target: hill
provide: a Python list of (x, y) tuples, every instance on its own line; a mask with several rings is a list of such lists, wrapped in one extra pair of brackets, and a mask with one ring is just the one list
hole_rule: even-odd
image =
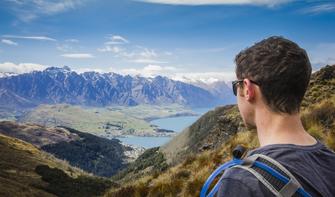
[[(122, 196), (198, 196), (201, 188), (203, 184), (212, 171), (216, 169), (219, 165), (231, 159), (231, 150), (239, 144), (249, 148), (256, 148), (258, 144), (256, 132), (246, 130), (243, 126), (236, 107), (232, 106), (224, 106), (207, 113), (192, 125), (177, 136), (169, 143), (158, 151), (152, 153), (156, 156), (147, 157), (148, 160), (138, 160), (137, 163), (130, 165), (142, 166), (143, 170), (136, 174), (140, 176), (131, 182), (126, 173), (119, 177), (115, 177), (117, 181), (125, 184), (120, 188), (115, 188), (106, 193), (106, 196), (111, 196), (115, 197)], [(324, 143), (333, 150), (335, 150), (335, 91), (333, 91), (335, 86), (335, 65), (327, 66), (312, 74), (310, 84), (306, 93), (302, 106), (302, 114), (301, 118), (305, 128), (310, 134)], [(144, 165), (149, 163), (160, 154), (164, 156), (159, 163), (170, 162), (169, 166), (162, 170), (156, 169), (151, 165)], [(136, 169), (129, 169), (129, 173), (136, 173)], [(226, 136), (223, 132), (227, 132)]]
[(108, 188), (114, 185), (116, 185), (106, 179), (98, 178), (90, 175), (76, 168), (72, 167), (65, 162), (57, 159), (51, 155), (40, 150), (32, 144), (10, 137), (0, 134), (0, 196), (43, 196), (47, 197), (60, 196), (95, 196), (100, 195)]
[(127, 166), (128, 163), (136, 158), (142, 151), (135, 148), (121, 144), (119, 140), (115, 139), (110, 140), (98, 137), (94, 135), (80, 132), (70, 128), (49, 128), (34, 124), (18, 124), (14, 122), (5, 121), (0, 123), (0, 133), (23, 140), (36, 146), (60, 159), (68, 161), (72, 165), (80, 168), (96, 175), (108, 177), (114, 174), (121, 169)]

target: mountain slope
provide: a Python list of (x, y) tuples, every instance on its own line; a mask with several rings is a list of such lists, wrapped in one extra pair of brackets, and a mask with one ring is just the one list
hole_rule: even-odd
[[(59, 160), (48, 154), (39, 150), (38, 148), (26, 142), (0, 134), (0, 196), (53, 196), (90, 196), (101, 195), (107, 188), (113, 186), (110, 181), (88, 175), (80, 170), (69, 166), (66, 162)], [(56, 185), (53, 180), (59, 180)]]
[[(154, 170), (149, 173), (148, 169), (152, 169), (152, 166), (146, 166), (147, 173), (129, 183), (127, 175), (120, 176), (118, 181), (122, 183), (126, 180), (126, 183), (120, 188), (111, 189), (106, 195), (115, 197), (136, 195), (141, 196), (199, 196), (200, 190), (207, 177), (221, 164), (231, 159), (231, 152), (236, 145), (242, 145), (250, 149), (256, 148), (258, 146), (257, 134), (253, 131), (246, 131), (243, 126), (236, 107), (233, 106), (217, 107), (214, 111), (207, 113), (196, 122), (169, 143), (153, 154), (163, 154), (168, 161), (173, 164), (166, 169), (161, 171)], [(335, 65), (327, 66), (312, 74), (311, 81), (305, 96), (301, 114), (302, 121), (306, 130), (313, 136), (324, 143), (331, 149), (335, 151), (335, 91), (331, 91), (335, 86)], [(230, 130), (229, 136), (225, 136), (222, 132), (226, 132), (226, 128)], [(203, 143), (207, 145), (200, 148)], [(129, 173), (137, 172), (133, 170)], [(136, 164), (138, 167), (141, 163)], [(189, 140), (190, 137), (194, 140)]]
[[(124, 76), (113, 73), (107, 73), (87, 72), (79, 74), (66, 67), (61, 68), (51, 67), (41, 71), (36, 71), (29, 73), (8, 77), (0, 78), (0, 92), (8, 92), (18, 98), (23, 98), (31, 103), (38, 104), (47, 104), (64, 103), (93, 106), (120, 105), (124, 105), (131, 106), (139, 104), (167, 104), (176, 103), (184, 105), (201, 107), (214, 105), (220, 102), (223, 103), (222, 99), (216, 97), (206, 90), (183, 82), (173, 80), (166, 77), (158, 76), (154, 78), (146, 78), (137, 76), (133, 77), (128, 75)], [(18, 100), (18, 105), (23, 101)], [(6, 102), (0, 100), (0, 104)], [(7, 99), (7, 96), (2, 99)]]
[(115, 139), (110, 140), (98, 137), (94, 135), (80, 132), (70, 128), (49, 128), (34, 124), (18, 124), (13, 122), (5, 121), (0, 123), (0, 133), (3, 134), (20, 139), (33, 144), (43, 150), (52, 154), (58, 158), (66, 160), (71, 164), (96, 175), (109, 177), (127, 165), (129, 161), (133, 161), (141, 151), (129, 146), (122, 145), (119, 140)]
[[(242, 122), (242, 120), (238, 111), (237, 106), (224, 106), (222, 107), (218, 107), (214, 110), (206, 113), (193, 124), (173, 139), (167, 144), (161, 147), (161, 151), (166, 155), (169, 161), (178, 160), (186, 154), (193, 153), (198, 153), (204, 149), (215, 149), (227, 140), (231, 136), (238, 132), (246, 130)], [(309, 86), (304, 98), (302, 105), (302, 109), (303, 115), (323, 105), (323, 103), (334, 99), (335, 93), (335, 65), (331, 66), (327, 66), (312, 74)], [(331, 113), (324, 116), (334, 117)], [(327, 119), (325, 117), (320, 118)]]

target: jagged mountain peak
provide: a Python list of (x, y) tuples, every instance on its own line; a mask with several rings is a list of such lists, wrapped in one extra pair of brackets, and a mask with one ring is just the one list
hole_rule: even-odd
[(44, 70), (46, 72), (70, 72), (72, 71), (71, 68), (67, 66), (59, 67), (51, 66), (53, 67), (49, 67)]
[(206, 89), (182, 82), (174, 80), (164, 76), (157, 76), (153, 78), (148, 78), (140, 76), (122, 75), (114, 73), (108, 73), (90, 72), (78, 73), (71, 70), (68, 66), (62, 67), (50, 67), (42, 71), (37, 71), (20, 75), (14, 76), (10, 78), (0, 78), (0, 89), (5, 89), (9, 90), (14, 94), (20, 97), (37, 104), (48, 104), (67, 103), (71, 104), (95, 106), (118, 105), (156, 104), (170, 104), (175, 103), (195, 107), (203, 107), (215, 105), (224, 101)]

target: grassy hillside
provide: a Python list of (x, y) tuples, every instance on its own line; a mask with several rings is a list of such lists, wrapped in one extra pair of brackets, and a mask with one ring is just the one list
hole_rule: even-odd
[(160, 148), (160, 151), (166, 156), (168, 163), (173, 164), (177, 163), (184, 159), (188, 155), (198, 153), (210, 149), (216, 149), (229, 139), (233, 135), (238, 131), (246, 131), (245, 127), (241, 124), (242, 120), (238, 112), (237, 106), (229, 105), (228, 106), (218, 107), (208, 112), (201, 117), (193, 124), (182, 132), (168, 143)]
[(51, 128), (44, 127), (40, 125), (30, 123), (26, 124), (19, 124), (12, 121), (4, 121), (0, 122), (0, 133), (9, 136), (20, 139), (24, 141), (28, 142), (36, 146), (41, 147), (45, 145), (57, 143), (62, 142), (69, 142), (75, 140), (79, 140), (79, 136), (76, 134), (74, 134), (63, 128)]
[(41, 105), (19, 118), (19, 122), (27, 122), (36, 123), (45, 126), (64, 126), (76, 129), (84, 132), (88, 132), (96, 135), (108, 137), (114, 136), (125, 135), (152, 136), (170, 135), (170, 133), (155, 132), (157, 128), (153, 125), (150, 124), (149, 120), (165, 117), (176, 116), (184, 114), (195, 114), (191, 110), (180, 105), (175, 104), (166, 106), (162, 106), (140, 105), (132, 107), (116, 106), (112, 106), (104, 108), (99, 108), (75, 106), (66, 104), (59, 104), (55, 105)]
[[(58, 127), (54, 128), (46, 127), (31, 123), (27, 124), (20, 124), (8, 121), (0, 122), (0, 132), (2, 134), (20, 139), (39, 147), (40, 149), (52, 154), (58, 158), (68, 161), (73, 166), (79, 167), (86, 171), (96, 175), (108, 177), (127, 166), (128, 162), (135, 160), (133, 159), (139, 155), (134, 154), (138, 151), (135, 148), (123, 145), (116, 139), (111, 140), (99, 137), (88, 133), (84, 133), (70, 128), (64, 128)], [(125, 154), (126, 152), (133, 153), (128, 155)]]
[[(167, 155), (166, 159), (172, 161), (172, 165), (166, 170), (151, 173), (147, 171), (146, 175), (140, 177), (130, 182), (125, 183), (122, 188), (115, 188), (104, 194), (107, 196), (119, 197), (128, 196), (197, 196), (205, 180), (218, 165), (225, 162), (231, 158), (231, 152), (234, 147), (239, 144), (249, 148), (254, 148), (259, 146), (255, 131), (246, 131), (243, 127), (241, 121), (237, 112), (236, 107), (229, 106), (225, 107), (218, 107), (213, 111), (206, 114), (190, 127), (181, 134), (177, 136), (167, 145), (161, 148), (161, 152)], [(335, 150), (335, 91), (333, 91), (335, 84), (335, 65), (331, 66), (327, 66), (312, 75), (311, 82), (304, 100), (302, 110), (302, 120), (306, 130), (333, 150)], [(232, 131), (226, 137), (222, 132)], [(153, 167), (147, 166), (146, 170)]]
[(124, 151), (130, 151), (133, 149), (130, 147), (126, 147), (121, 144), (119, 140), (115, 139), (109, 140), (104, 138), (98, 137), (94, 135), (77, 131), (73, 129), (67, 128), (71, 133), (77, 134), (81, 139), (68, 142), (64, 141), (56, 144), (51, 144), (40, 147), (47, 152), (51, 153), (57, 157), (68, 161), (71, 165), (79, 167), (84, 170), (93, 174), (106, 177), (110, 177), (118, 171), (126, 166), (127, 166), (127, 158)]
[(39, 150), (38, 148), (31, 144), (20, 140), (0, 134), (0, 196), (9, 196), (13, 197), (18, 196), (71, 196), (94, 196), (101, 195), (105, 190), (113, 185), (109, 180), (99, 178), (89, 175), (78, 169), (72, 167), (65, 162), (57, 159), (49, 154)]

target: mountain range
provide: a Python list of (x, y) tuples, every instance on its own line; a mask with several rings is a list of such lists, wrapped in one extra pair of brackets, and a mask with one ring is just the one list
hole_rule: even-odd
[(28, 73), (13, 75), (4, 75), (0, 80), (0, 105), (5, 106), (26, 107), (30, 107), (42, 104), (51, 104), (64, 103), (89, 106), (98, 106), (119, 105), (132, 106), (140, 104), (167, 104), (176, 103), (193, 107), (202, 107), (213, 106), (230, 102), (232, 97), (230, 89), (226, 84), (220, 84), (220, 88), (207, 86), (196, 84), (190, 84), (179, 81), (172, 80), (167, 77), (159, 76), (152, 78), (147, 78), (139, 76), (121, 75), (114, 73), (107, 73), (89, 72), (79, 73), (72, 71), (69, 67), (65, 66), (61, 68), (57, 67), (50, 67), (42, 71), (35, 71)]

